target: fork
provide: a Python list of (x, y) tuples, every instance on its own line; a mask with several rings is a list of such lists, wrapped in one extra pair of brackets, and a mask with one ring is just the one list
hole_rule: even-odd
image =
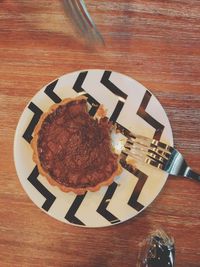
[(124, 147), (122, 151), (126, 156), (130, 156), (132, 158), (153, 166), (166, 172), (172, 175), (186, 177), (191, 178), (195, 180), (200, 181), (200, 174), (194, 171), (189, 167), (181, 153), (175, 148), (160, 141), (139, 135), (130, 134)]
[(93, 43), (97, 43), (104, 44), (104, 40), (102, 36), (98, 30), (89, 13), (84, 2), (84, 0), (63, 0), (65, 12), (69, 15), (74, 24), (75, 24), (86, 40), (93, 44)]

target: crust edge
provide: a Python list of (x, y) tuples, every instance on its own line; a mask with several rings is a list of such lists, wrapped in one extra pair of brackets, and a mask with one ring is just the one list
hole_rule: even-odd
[(78, 188), (68, 187), (60, 184), (53, 179), (42, 167), (40, 162), (38, 153), (37, 149), (38, 135), (42, 124), (46, 117), (50, 114), (56, 109), (60, 106), (73, 101), (79, 101), (77, 100), (88, 99), (84, 96), (77, 96), (79, 97), (71, 98), (67, 98), (63, 100), (59, 103), (55, 104), (52, 105), (47, 112), (43, 113), (39, 121), (34, 130), (34, 133), (33, 138), (30, 143), (33, 150), (33, 154), (32, 158), (33, 160), (37, 165), (39, 173), (46, 178), (49, 183), (50, 184), (59, 188), (61, 191), (66, 192), (72, 192), (78, 195), (81, 195), (87, 192), (87, 191), (94, 192), (98, 191), (102, 186), (107, 186), (111, 184), (114, 180), (115, 177), (119, 175), (122, 171), (122, 167), (118, 161), (118, 167), (112, 175), (106, 180), (97, 184), (96, 186), (91, 186), (83, 188)]

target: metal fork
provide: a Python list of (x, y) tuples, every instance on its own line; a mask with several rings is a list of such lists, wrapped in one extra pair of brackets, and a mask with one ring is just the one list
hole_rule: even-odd
[(130, 135), (128, 138), (126, 143), (122, 152), (123, 153), (131, 157), (136, 160), (139, 160), (140, 162), (144, 162), (164, 171), (172, 175), (186, 177), (191, 178), (195, 180), (200, 181), (200, 174), (192, 170), (187, 164), (184, 158), (180, 152), (173, 147), (157, 140), (142, 136), (138, 135)]
[(84, 2), (84, 0), (63, 0), (65, 12), (69, 15), (74, 24), (79, 30), (87, 41), (92, 44), (95, 43), (104, 44), (104, 40), (102, 36), (98, 30), (89, 13)]

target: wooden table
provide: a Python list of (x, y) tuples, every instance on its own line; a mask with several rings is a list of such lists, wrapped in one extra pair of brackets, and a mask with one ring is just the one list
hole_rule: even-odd
[(176, 267), (198, 267), (200, 263), (200, 212), (199, 205), (200, 199), (199, 184), (191, 180), (170, 176), (162, 192), (148, 208), (136, 217), (124, 223), (110, 227), (97, 229), (81, 228), (62, 223), (46, 215), (32, 203), (22, 188), (15, 171), (13, 159), (13, 142), (15, 130), (21, 113), (28, 102), (39, 89), (50, 81), (66, 73), (82, 69), (94, 68), (111, 69), (133, 77), (152, 91), (159, 99), (167, 113), (173, 129), (175, 146), (182, 152), (190, 165), (199, 172), (200, 144), (200, 10), (200, 0), (182, 0), (154, 1), (146, 0), (86, 1), (89, 10), (105, 40), (105, 47), (91, 47), (77, 34), (62, 8), (62, 1), (20, 1), (2, 0), (0, 4), (0, 56), (1, 60), (0, 71), (0, 108), (1, 112), (0, 129), (0, 146), (1, 150), (0, 173), (0, 267), (16, 266), (97, 267), (117, 266), (121, 267), (136, 266), (139, 250), (139, 244), (155, 228), (162, 228), (175, 238), (176, 250)]

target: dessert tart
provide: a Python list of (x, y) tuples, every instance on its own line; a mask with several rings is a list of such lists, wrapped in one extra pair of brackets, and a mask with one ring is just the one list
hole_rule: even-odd
[(87, 191), (98, 191), (102, 185), (108, 185), (112, 183), (116, 175), (120, 174), (121, 170), (119, 162), (119, 156), (114, 153), (111, 143), (111, 137), (112, 125), (105, 116), (98, 119), (90, 116), (87, 109), (87, 100), (85, 96), (75, 98), (66, 99), (59, 103), (54, 105), (45, 113), (41, 117), (35, 129), (31, 145), (33, 149), (33, 160), (37, 165), (40, 174), (46, 177), (51, 185), (58, 186), (62, 191), (67, 192), (71, 191), (77, 194), (83, 194)]

